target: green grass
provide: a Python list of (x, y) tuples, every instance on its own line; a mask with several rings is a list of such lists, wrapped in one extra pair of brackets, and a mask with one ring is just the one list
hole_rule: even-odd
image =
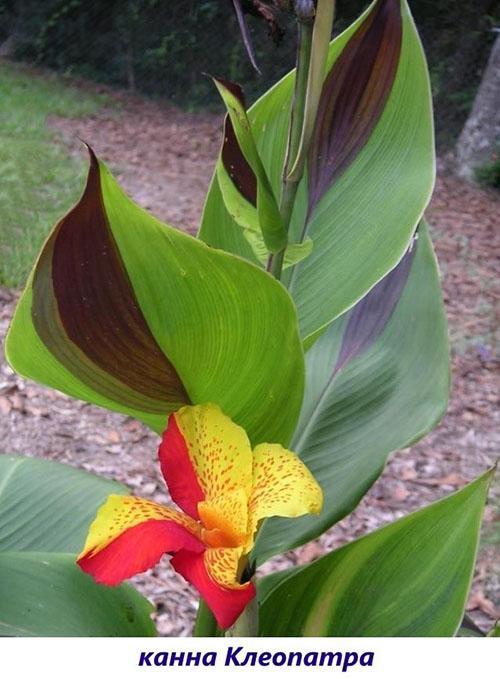
[(47, 127), (47, 116), (77, 117), (91, 114), (108, 102), (107, 98), (73, 88), (56, 76), (35, 74), (22, 67), (0, 61), (0, 285), (15, 287), (24, 283), (42, 243), (51, 227), (75, 201), (81, 191), (85, 170), (84, 155), (81, 160), (71, 157), (58, 140), (57, 135)]

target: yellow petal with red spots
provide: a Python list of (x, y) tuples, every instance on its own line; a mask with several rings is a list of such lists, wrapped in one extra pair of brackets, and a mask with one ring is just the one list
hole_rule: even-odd
[[(174, 414), (175, 420), (184, 440), (199, 484), (204, 494), (204, 500), (209, 501), (241, 488), (249, 495), (252, 481), (252, 453), (250, 443), (245, 431), (224, 414), (215, 403), (195, 406), (185, 406)], [(166, 477), (169, 488), (171, 478)], [(171, 477), (173, 470), (169, 470), (168, 476)], [(168, 456), (168, 448), (164, 454)]]
[(195, 586), (213, 613), (219, 626), (224, 629), (232, 625), (242, 612), (247, 604), (256, 594), (255, 586), (251, 581), (241, 585), (237, 580), (239, 562), (242, 552), (242, 548), (209, 548), (202, 554), (190, 554), (183, 549), (171, 559), (171, 565), (189, 582)]
[(152, 519), (159, 520), (170, 520), (182, 526), (195, 535), (199, 535), (199, 528), (197, 523), (185, 514), (173, 509), (142, 498), (132, 496), (110, 495), (104, 504), (99, 509), (96, 517), (91, 526), (81, 555), (90, 552), (96, 553), (126, 530)]
[(115, 585), (130, 577), (155, 565), (163, 554), (186, 550), (192, 554), (202, 553), (206, 547), (200, 538), (200, 527), (193, 519), (179, 512), (144, 499), (128, 496), (111, 495), (99, 511), (91, 526), (84, 548), (77, 561), (82, 570), (92, 575), (97, 582), (109, 585)]
[(201, 535), (204, 542), (212, 547), (237, 547), (242, 545), (246, 542), (248, 526), (248, 498), (246, 492), (240, 488), (208, 501), (198, 503), (198, 513), (204, 528)]
[[(323, 501), (323, 492), (311, 473), (297, 455), (285, 449), (280, 444), (260, 444), (254, 449), (253, 476), (253, 486), (249, 504), (250, 527), (252, 535), (256, 528), (259, 520), (272, 516), (295, 517), (310, 513), (318, 514), (321, 510)], [(247, 544), (246, 552), (252, 546)]]
[(239, 560), (244, 549), (240, 548), (210, 548), (205, 551), (204, 559), (207, 571), (212, 579), (221, 586), (233, 589), (243, 589), (245, 585), (240, 584), (237, 577), (238, 573)]

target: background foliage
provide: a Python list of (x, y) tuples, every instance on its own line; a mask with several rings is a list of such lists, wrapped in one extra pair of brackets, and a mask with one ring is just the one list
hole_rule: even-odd
[[(0, 0), (0, 51), (9, 56), (50, 67), (61, 72), (130, 88), (151, 95), (167, 97), (189, 107), (219, 106), (214, 86), (202, 73), (219, 74), (236, 81), (244, 82), (251, 101), (291, 66), (294, 60), (294, 26), (290, 21), (279, 47), (275, 46), (264, 25), (250, 17), (249, 22), (253, 31), (257, 59), (262, 71), (261, 77), (253, 72), (244, 52), (228, 0), (110, 0), (105, 3), (98, 0)], [(445, 145), (454, 140), (466, 118), (495, 34), (491, 28), (500, 21), (500, 3), (496, 0), (412, 0), (410, 4), (428, 55), (437, 110), (438, 141)], [(339, 0), (336, 33), (348, 25), (368, 4), (367, 0)], [(224, 63), (224, 73), (219, 72)]]

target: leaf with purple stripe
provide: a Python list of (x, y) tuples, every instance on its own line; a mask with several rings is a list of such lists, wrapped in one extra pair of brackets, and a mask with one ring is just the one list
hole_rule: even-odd
[(324, 508), (320, 516), (295, 519), (293, 526), (285, 519), (273, 519), (266, 521), (258, 537), (254, 552), (260, 563), (273, 554), (290, 549), (318, 536), (352, 511), (381, 473), (391, 452), (408, 446), (432, 429), (445, 411), (449, 385), (447, 328), (440, 290), (437, 265), (426, 224), (421, 223), (416, 239), (397, 267), (380, 282), (349, 312), (334, 322), (309, 350), (306, 356), (307, 379), (305, 396), (299, 423), (291, 445), (313, 472), (324, 492)]
[[(404, 254), (431, 195), (434, 183), (435, 159), (430, 85), (424, 53), (406, 0), (376, 0), (361, 17), (331, 43), (323, 92), (308, 165), (308, 171), (299, 188), (290, 231), (290, 241), (296, 243), (309, 236), (315, 244), (310, 256), (285, 273), (282, 279), (296, 301), (302, 338), (309, 344), (335, 319), (347, 311), (396, 265)], [(276, 197), (280, 191), (295, 73), (291, 72), (272, 88), (248, 110), (248, 116), (260, 156)], [(224, 203), (218, 181), (212, 183), (199, 236), (209, 244), (258, 262), (254, 252)]]
[(304, 366), (294, 304), (283, 287), (262, 270), (234, 256), (209, 248), (203, 243), (161, 223), (128, 198), (105, 167), (92, 153), (87, 186), (78, 204), (54, 227), (42, 250), (16, 310), (6, 342), (6, 355), (13, 368), (23, 375), (72, 396), (138, 418), (160, 433), (164, 430), (168, 414), (186, 403), (214, 402), (248, 431), (254, 443), (270, 440), (288, 443), (296, 424), (302, 398)]

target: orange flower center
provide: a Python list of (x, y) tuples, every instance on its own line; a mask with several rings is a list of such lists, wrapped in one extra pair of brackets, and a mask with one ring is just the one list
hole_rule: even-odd
[(209, 547), (239, 547), (246, 544), (248, 537), (248, 499), (242, 488), (208, 501), (198, 502), (198, 512), (202, 525), (201, 538)]

